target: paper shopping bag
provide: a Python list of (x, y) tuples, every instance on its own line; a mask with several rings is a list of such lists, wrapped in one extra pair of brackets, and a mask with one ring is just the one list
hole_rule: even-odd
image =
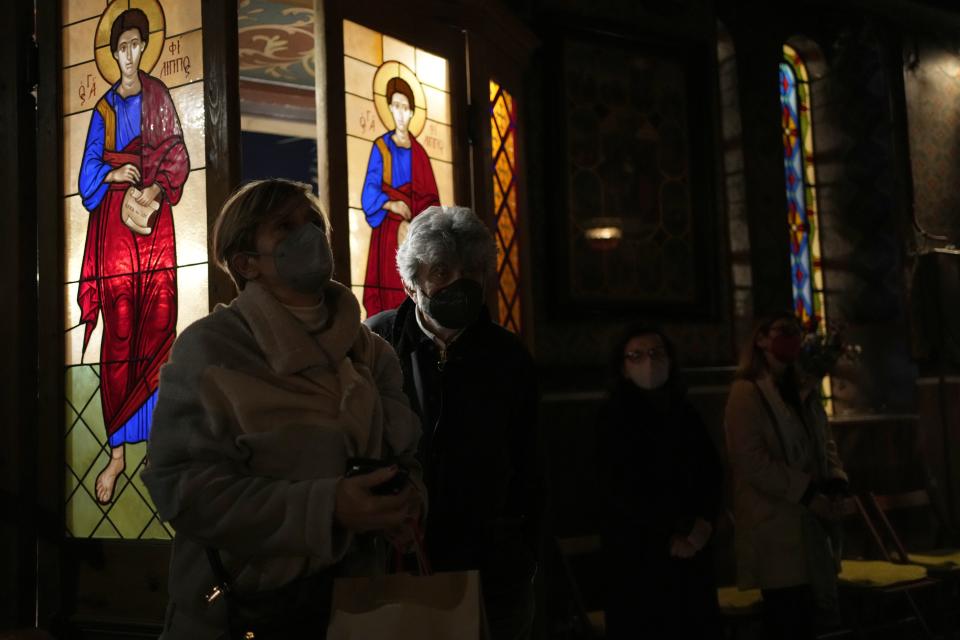
[(478, 571), (439, 573), (427, 576), (396, 574), (364, 578), (340, 578), (335, 581), (327, 640), (393, 639), (398, 640), (487, 640), (488, 636), (483, 608)]

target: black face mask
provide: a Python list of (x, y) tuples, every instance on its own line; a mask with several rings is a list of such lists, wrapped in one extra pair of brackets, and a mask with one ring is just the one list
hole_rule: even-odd
[(439, 324), (448, 329), (462, 329), (477, 319), (483, 303), (483, 290), (481, 285), (474, 280), (466, 278), (460, 278), (430, 297), (423, 294), (426, 303), (424, 311)]

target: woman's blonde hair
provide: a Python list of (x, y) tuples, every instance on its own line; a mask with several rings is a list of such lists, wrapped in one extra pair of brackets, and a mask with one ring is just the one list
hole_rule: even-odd
[(310, 208), (317, 213), (325, 233), (329, 236), (329, 221), (310, 185), (300, 182), (279, 178), (250, 181), (239, 187), (223, 205), (213, 226), (213, 252), (218, 266), (229, 274), (240, 291), (244, 289), (247, 280), (234, 270), (230, 260), (237, 254), (256, 251), (255, 238), (258, 228), (270, 218), (288, 215), (302, 208)]
[(736, 370), (734, 375), (735, 379), (755, 380), (762, 376), (767, 369), (767, 362), (763, 350), (757, 346), (757, 342), (760, 337), (768, 334), (773, 324), (779, 320), (788, 319), (795, 322), (799, 322), (794, 314), (784, 311), (762, 316), (755, 324), (748, 341), (742, 345)]

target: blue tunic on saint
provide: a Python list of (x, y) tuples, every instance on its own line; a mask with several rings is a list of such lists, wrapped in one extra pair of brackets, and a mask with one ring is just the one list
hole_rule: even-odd
[[(104, 181), (107, 174), (115, 168), (103, 159), (106, 138), (105, 123), (99, 110), (93, 109), (85, 145), (78, 183), (79, 191), (84, 207), (91, 212), (96, 211), (110, 185)], [(117, 151), (121, 151), (133, 140), (141, 134), (141, 93), (124, 98), (117, 94), (114, 85), (104, 97), (115, 113), (116, 130), (114, 136)], [(142, 442), (148, 438), (153, 410), (158, 395), (155, 391), (128, 421), (109, 438), (109, 446), (114, 447), (127, 443)]]
[[(361, 197), (361, 202), (368, 224), (373, 228), (378, 227), (389, 212), (382, 208), (391, 198), (382, 190), (384, 161), (379, 146), (375, 143), (372, 147)], [(389, 184), (394, 187), (398, 187), (410, 182), (412, 178), (411, 165), (412, 149), (397, 146), (392, 140), (393, 130), (381, 137), (390, 153), (391, 157), (391, 179)]]
[[(89, 211), (94, 211), (104, 197), (109, 186), (103, 179), (114, 168), (102, 159), (105, 145), (105, 123), (100, 111), (94, 108), (89, 126), (79, 178), (79, 191), (85, 208)], [(121, 151), (141, 133), (141, 94), (137, 94), (124, 98), (117, 94), (116, 85), (107, 92), (104, 98), (116, 114), (115, 151)]]

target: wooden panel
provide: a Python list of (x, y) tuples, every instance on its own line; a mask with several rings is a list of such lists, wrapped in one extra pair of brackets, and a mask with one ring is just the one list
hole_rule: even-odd
[(34, 102), (29, 93), (32, 83), (29, 75), (33, 13), (32, 2), (17, 0), (8, 6), (0, 28), (0, 57), (6, 65), (8, 77), (0, 86), (0, 142), (8, 155), (0, 167), (0, 183), (6, 204), (16, 214), (4, 216), (0, 224), (0, 268), (5, 276), (0, 285), (6, 309), (0, 320), (0, 330), (14, 338), (0, 364), (0, 377), (3, 381), (0, 397), (5, 413), (4, 425), (0, 430), (0, 503), (6, 515), (0, 521), (0, 622), (0, 628), (25, 625), (32, 621), (36, 575), (36, 528), (33, 516), (36, 487), (34, 463), (36, 442), (36, 299), (34, 295), (36, 280), (36, 180), (34, 118)]
[[(213, 223), (222, 204), (240, 181), (240, 154), (239, 150), (240, 132), (238, 39), (237, 11), (235, 3), (224, 0), (203, 2), (204, 46), (204, 66), (206, 73), (204, 88), (206, 133), (208, 236), (212, 236)], [(209, 296), (211, 306), (218, 302), (227, 302), (235, 296), (235, 288), (231, 279), (215, 265), (215, 260), (211, 259), (209, 266)]]

